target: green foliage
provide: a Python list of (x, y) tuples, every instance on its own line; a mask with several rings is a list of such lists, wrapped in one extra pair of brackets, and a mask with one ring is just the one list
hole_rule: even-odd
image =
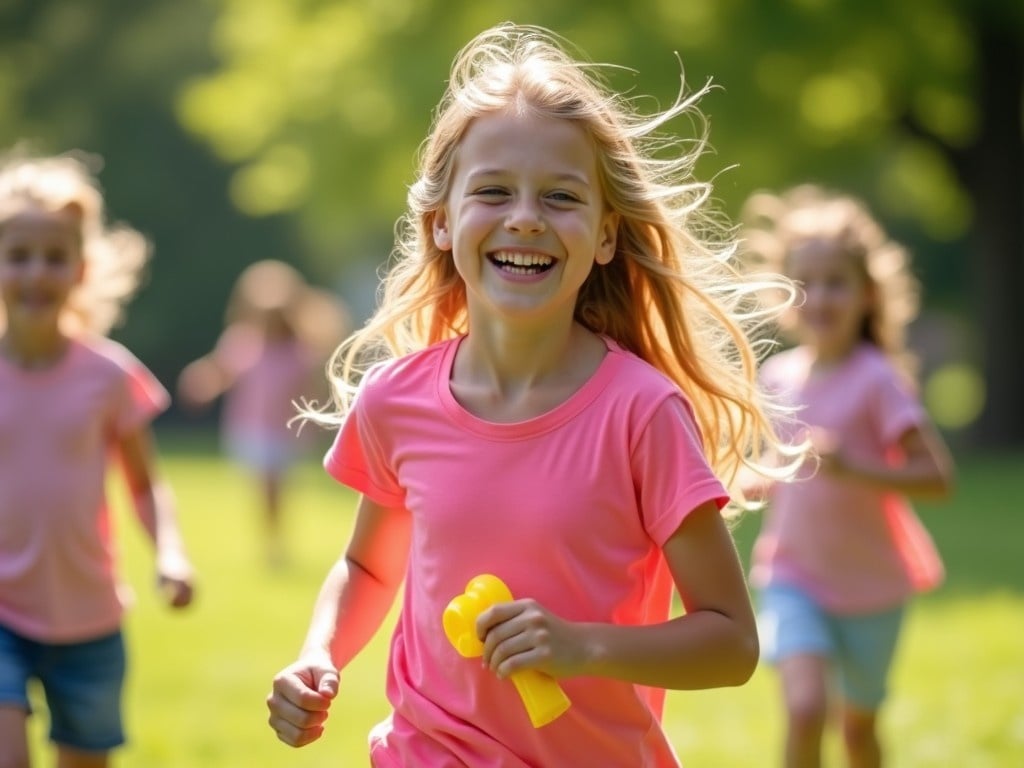
[(229, 169), (179, 126), (172, 108), (180, 83), (216, 65), (206, 41), (215, 6), (202, 0), (151, 0), (142, 4), (120, 0), (34, 0), (30, 3), (0, 3), (0, 153), (19, 143), (36, 153), (59, 153), (78, 149), (103, 159), (98, 175), (105, 194), (109, 219), (128, 223), (150, 238), (155, 250), (145, 285), (128, 309), (125, 325), (115, 333), (169, 385), (186, 362), (209, 349), (221, 327), (223, 303), (232, 281), (244, 265), (260, 257), (299, 261), (300, 248), (291, 224), (278, 216), (247, 220), (228, 200)]
[[(173, 614), (159, 604), (152, 588), (152, 558), (134, 522), (127, 518), (118, 485), (112, 485), (119, 510), (125, 574), (139, 594), (127, 624), (131, 668), (126, 707), (132, 742), (116, 759), (115, 765), (155, 768), (248, 768), (273, 764), (312, 768), (365, 764), (367, 731), (386, 714), (384, 670), (391, 619), (346, 672), (322, 742), (295, 751), (277, 742), (268, 725), (264, 701), (274, 674), (297, 654), (320, 581), (346, 543), (352, 524), (353, 496), (329, 480), (313, 459), (299, 470), (290, 488), (288, 513), (291, 565), (271, 571), (263, 563), (253, 483), (216, 456), (212, 441), (163, 434), (164, 470), (177, 491), (184, 531), (201, 577), (197, 603), (185, 614)], [(892, 764), (903, 768), (998, 767), (1024, 764), (1024, 724), (1021, 719), (1020, 692), (1024, 687), (1024, 577), (1019, 566), (1020, 521), (1016, 503), (1021, 456), (975, 458), (962, 463), (961, 489), (953, 502), (920, 510), (944, 554), (949, 573), (948, 585), (914, 604), (896, 664), (892, 696), (881, 721)], [(776, 764), (781, 724), (775, 677), (764, 667), (743, 688), (669, 694), (665, 723), (686, 766), (762, 766)], [(44, 707), (31, 725), (38, 764), (43, 764)], [(758, 519), (751, 515), (736, 531), (741, 552), (747, 553)], [(830, 765), (839, 765), (837, 742), (828, 743)]]
[[(1010, 0), (684, 0), (505, 0), (500, 4), (447, 0), (38, 0), (0, 3), (0, 148), (26, 140), (41, 153), (81, 149), (104, 157), (101, 178), (112, 218), (138, 227), (156, 246), (149, 278), (116, 334), (170, 385), (183, 366), (214, 344), (230, 285), (243, 266), (261, 257), (291, 260), (316, 281), (339, 289), (361, 320), (374, 306), (374, 270), (385, 261), (423, 137), (455, 51), (482, 28), (503, 20), (547, 25), (576, 43), (592, 60), (620, 65), (606, 72), (613, 86), (638, 96), (646, 112), (672, 101), (683, 75), (690, 91), (711, 79), (717, 86), (701, 103), (710, 120), (712, 150), (696, 168), (703, 180), (713, 180), (720, 208), (732, 219), (750, 191), (815, 180), (862, 195), (913, 253), (927, 303), (960, 314), (973, 338), (938, 361), (978, 365), (986, 387), (982, 418), (1004, 441), (1024, 435), (1019, 401), (1021, 293), (1020, 54), (1024, 31), (1024, 4)], [(685, 139), (695, 128), (681, 120), (668, 128)]]
[(508, 2), (498, 7), (472, 2), (291, 2), (287, 0), (223, 1), (214, 36), (222, 65), (183, 88), (178, 109), (186, 125), (211, 143), (224, 158), (241, 164), (233, 186), (235, 201), (254, 214), (299, 209), (316, 241), (336, 243), (360, 228), (387, 228), (402, 207), (416, 147), (423, 136), (454, 52), (483, 27), (504, 20), (548, 25), (579, 45), (592, 59), (632, 68), (613, 78), (616, 85), (668, 101), (679, 86), (678, 52), (690, 88), (711, 78), (723, 88), (704, 104), (713, 117), (712, 141), (718, 152), (702, 166), (708, 177), (739, 163), (720, 177), (719, 195), (732, 213), (751, 191), (815, 178), (844, 185), (888, 206), (893, 215), (915, 221), (935, 241), (961, 238), (970, 222), (970, 205), (944, 155), (920, 150), (921, 142), (904, 129), (910, 119), (951, 145), (962, 145), (973, 138), (978, 118), (971, 81), (974, 51), (968, 12), (955, 2), (852, 3), (829, 0), (775, 3), (649, 0), (628, 4), (575, 0), (558, 3)]

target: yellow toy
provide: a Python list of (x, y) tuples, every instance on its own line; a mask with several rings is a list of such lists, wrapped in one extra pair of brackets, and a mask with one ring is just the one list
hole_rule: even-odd
[[(445, 634), (460, 655), (467, 658), (480, 657), (483, 652), (483, 643), (478, 639), (475, 628), (476, 620), (480, 613), (494, 604), (514, 600), (511, 592), (502, 580), (492, 574), (484, 574), (471, 579), (464, 593), (452, 599), (443, 613), (443, 623)], [(569, 708), (570, 701), (562, 689), (552, 677), (536, 670), (524, 670), (511, 674), (510, 679), (515, 685), (534, 727), (539, 728), (553, 721)]]

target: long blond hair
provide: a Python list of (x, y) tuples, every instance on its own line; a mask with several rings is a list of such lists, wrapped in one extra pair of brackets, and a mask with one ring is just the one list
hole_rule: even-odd
[(84, 279), (71, 293), (61, 315), (61, 327), (66, 332), (74, 334), (86, 332), (104, 335), (121, 319), (124, 308), (137, 289), (150, 253), (148, 241), (141, 233), (123, 224), (108, 224), (105, 218), (104, 201), (92, 167), (99, 165), (96, 157), (73, 153), (47, 157), (31, 157), (17, 150), (0, 160), (0, 230), (11, 217), (29, 208), (71, 214), (78, 224), (82, 257), (85, 263)]
[[(445, 94), (435, 113), (432, 129), (420, 148), (418, 177), (408, 193), (408, 209), (396, 228), (396, 245), (375, 315), (337, 350), (332, 373), (336, 411), (328, 418), (344, 419), (362, 371), (373, 361), (408, 353), (468, 332), (466, 289), (448, 252), (438, 249), (432, 238), (433, 217), (443, 205), (450, 186), (455, 154), (467, 127), (475, 118), (510, 107), (578, 123), (594, 141), (605, 204), (620, 216), (615, 257), (607, 266), (596, 267), (582, 286), (575, 309), (576, 320), (593, 332), (606, 335), (671, 377), (690, 398), (704, 436), (708, 460), (729, 484), (741, 466), (756, 464), (764, 446), (781, 449), (773, 431), (773, 405), (765, 401), (757, 386), (754, 341), (778, 311), (763, 304), (758, 290), (765, 285), (741, 275), (731, 263), (734, 252), (728, 231), (715, 240), (716, 220), (705, 212), (711, 186), (693, 179), (693, 165), (706, 146), (706, 125), (695, 105), (708, 86), (688, 96), (682, 87), (671, 108), (653, 115), (642, 115), (630, 100), (608, 88), (596, 66), (570, 57), (566, 42), (543, 28), (505, 23), (481, 33), (456, 55)], [(682, 115), (693, 119), (700, 135), (689, 144), (658, 134), (667, 122)], [(785, 291), (789, 284), (778, 276), (763, 278)]]
[[(916, 360), (906, 345), (906, 329), (919, 312), (920, 284), (912, 272), (910, 256), (905, 248), (890, 237), (862, 200), (850, 194), (836, 191), (814, 184), (801, 184), (780, 193), (758, 192), (751, 196), (744, 206), (742, 217), (746, 223), (745, 250), (747, 258), (771, 269), (785, 273), (788, 254), (803, 244), (815, 242), (832, 249), (848, 258), (871, 290), (873, 297), (859, 330), (860, 338), (878, 347), (906, 373), (912, 376), (916, 369)], [(792, 334), (793, 319), (791, 314), (782, 318), (780, 326), (784, 334)]]

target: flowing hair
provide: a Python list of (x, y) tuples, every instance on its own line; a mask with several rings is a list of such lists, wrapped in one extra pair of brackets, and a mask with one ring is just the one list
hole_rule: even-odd
[(124, 309), (137, 290), (150, 255), (149, 243), (141, 233), (123, 224), (108, 224), (105, 218), (104, 201), (93, 170), (100, 163), (94, 156), (72, 153), (49, 157), (32, 157), (16, 151), (0, 160), (0, 230), (13, 217), (30, 208), (72, 216), (77, 224), (82, 257), (85, 265), (83, 280), (71, 292), (60, 318), (62, 330), (72, 334), (89, 333), (105, 335), (122, 319)]
[[(767, 341), (772, 321), (790, 299), (769, 307), (762, 299), (770, 285), (791, 296), (788, 282), (778, 275), (744, 276), (732, 262), (736, 251), (730, 236), (706, 210), (712, 188), (693, 179), (693, 166), (706, 147), (707, 126), (696, 104), (709, 85), (690, 95), (682, 87), (668, 110), (643, 116), (632, 100), (608, 88), (596, 65), (571, 57), (567, 42), (542, 28), (505, 23), (481, 33), (457, 54), (430, 132), (418, 151), (418, 176), (408, 193), (408, 209), (396, 226), (396, 245), (380, 291), (377, 313), (337, 349), (330, 371), (334, 394), (333, 413), (308, 409), (306, 416), (336, 424), (346, 415), (362, 374), (374, 362), (412, 352), (469, 331), (466, 290), (449, 253), (436, 247), (432, 234), (435, 213), (444, 206), (460, 141), (474, 118), (505, 110), (573, 121), (586, 131), (595, 148), (602, 192), (607, 208), (619, 214), (615, 256), (608, 265), (595, 267), (578, 294), (574, 319), (594, 333), (606, 335), (677, 382), (694, 407), (708, 461), (730, 487), (744, 464), (774, 476), (784, 476), (790, 467), (764, 468), (759, 461), (765, 448), (792, 457), (773, 432), (776, 407), (757, 389), (757, 347)], [(686, 116), (698, 127), (698, 137), (688, 142), (659, 133), (670, 120)]]

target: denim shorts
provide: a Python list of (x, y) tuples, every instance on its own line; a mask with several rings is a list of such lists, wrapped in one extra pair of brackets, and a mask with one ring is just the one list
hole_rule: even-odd
[(769, 585), (759, 596), (758, 625), (763, 660), (773, 664), (796, 654), (807, 654), (825, 657), (831, 661), (844, 697), (853, 704), (868, 710), (876, 710), (886, 696), (888, 675), (896, 648), (904, 613), (904, 605), (880, 612), (847, 616), (827, 612), (803, 591), (790, 585)]
[(29, 680), (37, 680), (42, 686), (50, 718), (50, 739), (55, 743), (85, 751), (107, 751), (124, 744), (121, 714), (121, 698), (126, 669), (125, 648), (121, 631), (93, 640), (67, 644), (49, 644), (27, 639), (0, 625), (0, 705), (17, 706), (31, 712), (28, 688)]

